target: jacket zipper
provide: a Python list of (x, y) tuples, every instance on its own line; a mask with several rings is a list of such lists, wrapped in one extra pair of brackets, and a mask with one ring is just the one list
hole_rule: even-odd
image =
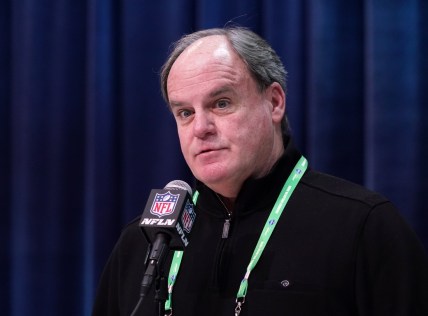
[(226, 216), (224, 224), (223, 222), (222, 239), (227, 239), (229, 234), (230, 225), (231, 217), (232, 214), (227, 207), (218, 194), (216, 194), (218, 199), (224, 208), (225, 212), (226, 210)]
[(222, 264), (224, 252), (224, 249), (229, 236), (231, 224), (232, 217), (232, 213), (230, 212), (226, 209), (226, 215), (224, 220), (223, 225), (222, 233), (219, 245), (217, 250), (216, 261), (214, 271), (214, 286), (216, 287), (220, 286), (221, 282), (220, 276), (221, 274)]
[(229, 234), (230, 225), (231, 219), (231, 213), (228, 212), (227, 217), (224, 222), (223, 225), (222, 235), (222, 239), (227, 239)]

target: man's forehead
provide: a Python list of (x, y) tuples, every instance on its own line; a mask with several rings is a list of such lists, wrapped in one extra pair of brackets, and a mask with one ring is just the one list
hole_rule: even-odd
[(228, 77), (232, 75), (235, 76), (237, 72), (243, 65), (240, 65), (240, 59), (236, 52), (232, 49), (225, 36), (217, 35), (213, 35), (198, 40), (186, 49), (177, 59), (172, 66), (169, 74), (167, 83), (169, 88), (173, 80), (175, 85), (177, 84), (181, 84), (183, 80), (191, 79), (199, 76), (203, 74), (206, 77), (210, 77), (223, 76)]
[(204, 37), (196, 41), (186, 48), (178, 58), (176, 62), (183, 59), (191, 59), (201, 55), (209, 56), (218, 59), (231, 59), (234, 52), (231, 47), (226, 37), (222, 35), (213, 35)]
[(251, 77), (245, 64), (230, 44), (225, 36), (219, 35), (214, 35), (197, 40), (180, 55), (172, 66), (167, 81), (167, 89), (169, 97), (169, 101), (180, 102), (184, 92), (191, 94), (197, 93), (198, 96), (204, 96), (208, 97), (214, 93), (217, 94), (219, 90), (224, 91), (224, 86), (229, 86), (230, 89), (244, 83), (250, 77)]

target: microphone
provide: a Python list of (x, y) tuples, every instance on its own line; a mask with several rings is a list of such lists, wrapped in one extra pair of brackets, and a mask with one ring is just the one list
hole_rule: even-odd
[(146, 259), (147, 265), (141, 286), (140, 297), (146, 296), (154, 279), (162, 275), (164, 262), (170, 249), (173, 250), (183, 250), (188, 246), (190, 233), (196, 218), (196, 215), (192, 201), (192, 189), (186, 182), (179, 180), (170, 181), (163, 189), (153, 189), (150, 194), (141, 218), (139, 226), (142, 230), (145, 237), (150, 245), (148, 256)]
[(186, 182), (179, 180), (175, 180), (168, 183), (164, 189), (153, 189), (151, 192), (140, 221), (140, 226), (147, 240), (151, 245), (155, 245), (156, 236), (161, 233), (167, 235), (165, 237), (169, 242), (170, 249), (175, 250), (184, 250), (189, 243), (189, 235), (196, 217), (192, 201), (192, 189)]

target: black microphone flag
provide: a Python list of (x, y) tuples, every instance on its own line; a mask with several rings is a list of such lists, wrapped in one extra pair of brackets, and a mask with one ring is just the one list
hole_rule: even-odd
[(186, 182), (179, 180), (175, 180), (168, 183), (164, 189), (153, 189), (151, 192), (140, 220), (140, 226), (148, 242), (152, 245), (156, 239), (156, 234), (163, 233), (170, 237), (169, 248), (173, 250), (184, 250), (189, 243), (189, 236), (196, 218), (196, 215), (192, 201), (192, 191), (190, 187)]

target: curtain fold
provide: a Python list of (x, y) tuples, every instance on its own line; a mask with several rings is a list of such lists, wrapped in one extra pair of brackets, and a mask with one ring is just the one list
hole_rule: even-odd
[(163, 188), (170, 180), (179, 179), (192, 183), (191, 175), (181, 155), (174, 120), (161, 97), (159, 82), (159, 70), (167, 55), (171, 43), (184, 34), (203, 28), (236, 24), (249, 27), (267, 39), (279, 54), (288, 70), (287, 109), (296, 141), (314, 168), (362, 184), (387, 196), (394, 202), (428, 249), (428, 213), (425, 197), (428, 193), (428, 171), (424, 165), (428, 158), (428, 3), (424, 1), (359, 1), (269, 0), (233, 1), (183, 0), (179, 1), (117, 0), (70, 1), (66, 0), (8, 0), (0, 2), (0, 206), (1, 212), (0, 310), (2, 315), (90, 315), (99, 275), (124, 225), (141, 214), (151, 188)]
[[(368, 1), (366, 11), (366, 34), (365, 67), (366, 71), (365, 118), (365, 182), (368, 186), (386, 194), (404, 211), (407, 219), (416, 226), (419, 221), (416, 217), (418, 200), (416, 196), (421, 188), (419, 181), (413, 181), (421, 175), (422, 164), (416, 167), (421, 148), (426, 146), (419, 138), (428, 124), (426, 119), (420, 120), (421, 109), (426, 106), (426, 99), (421, 97), (420, 88), (423, 83), (420, 79), (421, 70), (427, 62), (427, 57), (420, 54), (420, 49), (427, 46), (427, 42), (423, 40), (423, 30), (419, 16), (418, 1), (394, 2), (387, 6), (381, 2), (372, 2)], [(428, 192), (426, 184), (422, 184), (423, 191)]]

